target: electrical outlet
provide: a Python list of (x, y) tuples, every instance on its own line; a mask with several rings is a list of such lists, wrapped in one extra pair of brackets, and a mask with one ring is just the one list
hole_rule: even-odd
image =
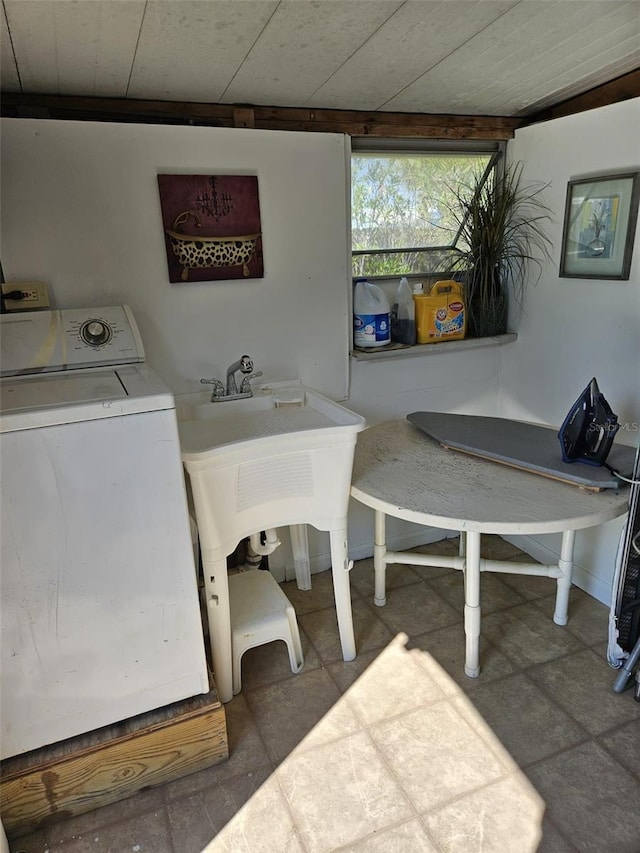
[(47, 285), (43, 282), (20, 282), (12, 283), (10, 282), (1, 284), (5, 307), (7, 311), (26, 311), (44, 308), (48, 308), (50, 304)]

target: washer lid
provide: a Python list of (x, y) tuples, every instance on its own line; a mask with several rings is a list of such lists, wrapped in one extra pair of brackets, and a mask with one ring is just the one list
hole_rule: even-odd
[(93, 369), (44, 375), (27, 376), (0, 380), (0, 432), (6, 432), (169, 409), (174, 409), (175, 403), (172, 392), (156, 374), (145, 365), (131, 365), (115, 369)]
[(114, 371), (95, 370), (88, 374), (77, 375), (69, 374), (42, 376), (28, 380), (7, 380), (0, 385), (0, 408), (3, 415), (16, 411), (43, 409), (68, 405), (126, 398), (126, 392)]

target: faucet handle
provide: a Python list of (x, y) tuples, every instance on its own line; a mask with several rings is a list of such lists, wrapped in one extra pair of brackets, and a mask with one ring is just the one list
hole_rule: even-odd
[(258, 371), (248, 376), (245, 376), (241, 384), (240, 393), (247, 393), (252, 391), (250, 384), (250, 381), (263, 375), (263, 371)]
[(206, 379), (203, 378), (199, 380), (201, 384), (209, 384), (214, 386), (212, 390), (211, 399), (224, 396), (225, 392), (224, 386), (221, 380), (217, 379), (218, 378)]

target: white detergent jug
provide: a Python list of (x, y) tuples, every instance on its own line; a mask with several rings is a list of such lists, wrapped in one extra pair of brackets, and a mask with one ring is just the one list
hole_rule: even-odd
[(383, 290), (378, 286), (365, 279), (358, 279), (354, 291), (354, 346), (364, 348), (380, 347), (390, 343), (390, 309), (389, 302)]

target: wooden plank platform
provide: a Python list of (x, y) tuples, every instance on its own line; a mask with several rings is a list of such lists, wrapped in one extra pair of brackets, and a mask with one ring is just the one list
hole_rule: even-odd
[(157, 786), (222, 762), (229, 757), (225, 713), (212, 681), (209, 692), (77, 737), (7, 759), (0, 763), (0, 809), (5, 830), (10, 839), (126, 798), (145, 788)]

